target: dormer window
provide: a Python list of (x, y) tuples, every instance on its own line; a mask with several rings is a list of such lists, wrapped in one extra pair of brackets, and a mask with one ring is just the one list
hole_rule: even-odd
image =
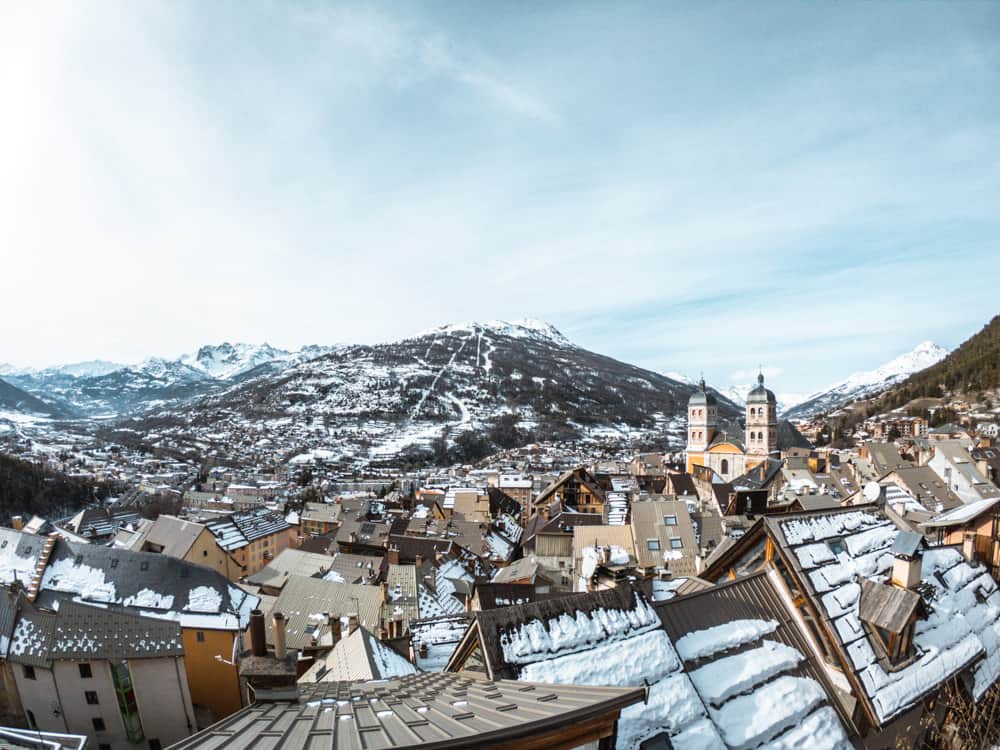
[(915, 591), (863, 579), (859, 611), (860, 620), (867, 625), (877, 652), (889, 668), (902, 666), (914, 656), (913, 639), (918, 615), (926, 612), (921, 596)]

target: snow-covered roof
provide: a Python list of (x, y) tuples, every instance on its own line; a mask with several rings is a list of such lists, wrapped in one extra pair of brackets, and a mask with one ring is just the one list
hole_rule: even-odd
[(215, 570), (164, 555), (60, 541), (55, 544), (42, 578), (37, 602), (48, 609), (58, 610), (62, 603), (69, 600), (101, 607), (121, 607), (136, 614), (179, 622), (182, 627), (195, 627), (203, 629), (242, 630), (248, 623), (249, 613), (259, 602), (258, 598), (233, 585)]
[[(676, 750), (807, 746), (840, 750), (850, 747), (839, 718), (829, 703), (826, 689), (799, 666), (808, 659), (786, 635), (774, 636), (780, 622), (759, 617), (739, 618), (732, 609), (699, 601), (699, 611), (706, 606), (719, 620), (717, 626), (670, 631), (666, 617), (638, 592), (622, 586), (617, 589), (527, 604), (516, 612), (497, 610), (477, 613), (477, 625), (490, 673), (515, 676), (522, 681), (555, 684), (626, 686), (649, 685), (647, 703), (623, 710), (618, 727), (617, 750), (634, 750), (653, 737), (665, 735)], [(783, 610), (775, 615), (784, 621), (789, 616)], [(750, 585), (741, 580), (729, 588)], [(675, 603), (687, 607), (682, 598)]]
[(877, 582), (887, 582), (893, 563), (892, 547), (900, 530), (883, 514), (873, 509), (816, 513), (773, 522), (770, 527), (779, 529), (794, 564), (801, 570), (800, 579), (825, 616), (849, 660), (849, 666), (879, 721), (885, 724), (967, 667), (973, 666), (974, 696), (978, 699), (1000, 674), (1000, 597), (996, 583), (983, 566), (969, 564), (955, 548), (933, 548), (923, 552), (921, 591), (932, 613), (925, 619), (918, 619), (914, 639), (915, 660), (897, 670), (887, 670), (873, 648), (867, 626), (860, 620), (861, 578)]
[(1000, 503), (1000, 497), (988, 498), (960, 506), (939, 515), (921, 524), (922, 527), (931, 528), (958, 525), (965, 523), (990, 510)]

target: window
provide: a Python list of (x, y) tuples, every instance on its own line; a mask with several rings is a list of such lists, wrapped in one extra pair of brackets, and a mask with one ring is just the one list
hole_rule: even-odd
[(37, 729), (37, 726), (33, 712), (31, 710), (27, 710), (26, 713), (27, 719), (29, 724), (29, 728), (33, 729)]
[(660, 543), (659, 539), (647, 539), (646, 541), (647, 549), (650, 551), (660, 551)]
[(32, 680), (36, 679), (34, 667), (27, 665), (23, 665), (23, 675), (25, 679)]
[(729, 474), (729, 464), (727, 459), (722, 459), (720, 466), (720, 473), (724, 475)]
[(208, 556), (208, 552), (209, 551), (205, 550), (203, 552), (203, 557), (207, 557)]
[(670, 544), (672, 549), (683, 549), (683, 544), (682, 539), (674, 537), (670, 539)]
[(80, 677), (86, 679), (92, 678), (92, 671), (90, 663), (80, 663), (78, 666)]
[(91, 719), (95, 732), (102, 732), (106, 730), (105, 724), (103, 718), (95, 717)]
[(85, 691), (85, 700), (88, 705), (98, 705), (99, 703), (98, 696), (96, 691)]
[(148, 741), (149, 750), (161, 750), (162, 746), (158, 739), (153, 738)]
[(205, 640), (205, 636), (204, 631), (196, 631), (196, 641), (199, 642), (204, 642)]
[(677, 518), (675, 514), (664, 515), (664, 526), (677, 526)]
[(112, 750), (110, 744), (106, 743), (100, 743), (98, 746), (98, 750)]

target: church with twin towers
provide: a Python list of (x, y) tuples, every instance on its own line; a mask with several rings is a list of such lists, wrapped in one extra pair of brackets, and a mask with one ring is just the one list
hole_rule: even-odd
[(686, 468), (689, 473), (697, 472), (699, 467), (710, 469), (723, 480), (729, 481), (743, 475), (769, 458), (779, 458), (778, 437), (777, 404), (775, 394), (764, 386), (764, 376), (760, 373), (757, 385), (747, 395), (745, 410), (745, 426), (742, 430), (735, 424), (719, 421), (718, 401), (715, 395), (708, 391), (703, 377), (689, 400), (686, 457)]

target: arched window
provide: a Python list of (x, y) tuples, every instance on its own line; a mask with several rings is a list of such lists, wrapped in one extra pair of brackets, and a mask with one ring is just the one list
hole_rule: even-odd
[(722, 459), (720, 466), (720, 473), (724, 475), (729, 474), (729, 464), (727, 459)]

